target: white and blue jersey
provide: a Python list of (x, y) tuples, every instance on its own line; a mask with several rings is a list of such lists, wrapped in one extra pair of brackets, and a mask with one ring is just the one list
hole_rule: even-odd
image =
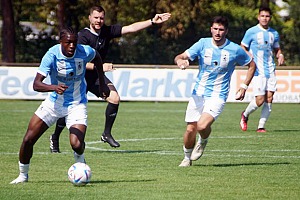
[(247, 47), (249, 51), (253, 56), (257, 67), (254, 75), (257, 76), (262, 76), (268, 78), (274, 76), (275, 72), (275, 63), (273, 54), (273, 50), (278, 48), (280, 47), (279, 42), (279, 35), (277, 31), (271, 28), (265, 29), (258, 24), (259, 25), (254, 26), (247, 30), (242, 40), (241, 44), (246, 47)]
[(54, 91), (48, 94), (48, 98), (53, 102), (59, 105), (65, 106), (65, 107), (81, 103), (87, 103), (86, 88), (85, 74), (86, 68), (86, 63), (94, 59), (96, 53), (94, 49), (87, 45), (83, 45), (77, 44), (77, 46), (73, 57), (67, 57), (63, 55), (60, 44), (57, 44), (49, 49), (42, 59), (41, 63), (38, 69), (38, 73), (46, 77), (49, 75), (50, 76), (51, 84), (55, 85), (62, 84), (69, 86), (61, 96)]
[(192, 46), (186, 50), (186, 52), (191, 60), (198, 58), (199, 64), (199, 74), (198, 72), (196, 83), (192, 93), (193, 95), (200, 96), (205, 97), (203, 98), (217, 97), (226, 101), (229, 92), (231, 76), (234, 70), (236, 65), (244, 66), (251, 62), (251, 57), (238, 45), (226, 39), (226, 42), (221, 46), (217, 46), (213, 43), (213, 39), (211, 38), (202, 38)]

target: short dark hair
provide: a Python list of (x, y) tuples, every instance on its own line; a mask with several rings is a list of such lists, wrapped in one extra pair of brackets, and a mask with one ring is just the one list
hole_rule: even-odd
[(69, 34), (70, 35), (76, 35), (74, 36), (78, 37), (78, 35), (76, 31), (71, 27), (67, 27), (63, 28), (60, 32), (60, 40), (64, 37)]
[(217, 16), (213, 18), (211, 25), (215, 24), (213, 23), (218, 23), (223, 25), (224, 27), (224, 28), (228, 29), (228, 19), (224, 16)]
[(272, 12), (270, 8), (266, 6), (261, 6), (259, 9), (259, 14), (261, 11), (265, 11), (270, 13), (271, 16), (272, 14)]
[(104, 16), (105, 15), (105, 11), (103, 7), (101, 6), (92, 6), (90, 9), (90, 14), (92, 14), (94, 10), (95, 11), (100, 12), (104, 12)]

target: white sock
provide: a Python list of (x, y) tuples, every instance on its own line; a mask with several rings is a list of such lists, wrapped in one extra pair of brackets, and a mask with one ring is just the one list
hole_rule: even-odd
[(258, 107), (256, 103), (256, 101), (254, 98), (249, 104), (244, 112), (244, 116), (247, 117), (256, 110), (258, 109)]
[(205, 139), (201, 138), (200, 134), (199, 136), (198, 143), (200, 144), (205, 142), (209, 139), (207, 138)]
[(272, 104), (273, 103), (264, 103), (261, 113), (261, 116), (259, 121), (258, 128), (264, 128), (265, 124), (269, 117), (271, 112)]
[(18, 175), (26, 179), (28, 178), (29, 166), (29, 164), (22, 164), (19, 160), (19, 168), (20, 174)]
[(78, 162), (85, 163), (85, 161), (84, 154), (78, 155), (80, 154), (77, 154), (74, 150), (74, 155), (75, 163)]
[(185, 156), (184, 159), (190, 160), (191, 154), (193, 150), (193, 148), (189, 149), (186, 149), (184, 145), (183, 147), (184, 155)]

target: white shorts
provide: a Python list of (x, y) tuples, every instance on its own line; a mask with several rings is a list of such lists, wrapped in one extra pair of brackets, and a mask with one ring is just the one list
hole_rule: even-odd
[(36, 115), (45, 122), (48, 126), (49, 127), (53, 125), (60, 118), (65, 117), (66, 123), (67, 128), (69, 129), (72, 125), (77, 124), (82, 124), (87, 126), (87, 108), (85, 103), (80, 104), (67, 107), (59, 106), (47, 99), (43, 101), (39, 107), (35, 112)]
[(266, 91), (270, 91), (275, 92), (277, 88), (276, 89), (277, 81), (276, 76), (268, 78), (260, 76), (254, 76), (252, 80), (253, 88), (253, 94), (256, 96), (265, 95), (266, 93)]
[(225, 101), (221, 99), (213, 97), (213, 98), (208, 99), (204, 99), (203, 97), (192, 95), (190, 98), (186, 111), (185, 120), (187, 122), (197, 122), (200, 118), (202, 113), (204, 113), (204, 112), (209, 114), (216, 120), (222, 111), (224, 107), (225, 103)]

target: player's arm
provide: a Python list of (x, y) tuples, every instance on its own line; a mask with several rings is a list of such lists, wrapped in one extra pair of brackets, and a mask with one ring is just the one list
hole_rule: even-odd
[(240, 87), (236, 93), (236, 100), (240, 100), (242, 101), (244, 99), (246, 91), (247, 90), (250, 83), (253, 77), (255, 72), (256, 66), (255, 61), (254, 63), (253, 58), (250, 63), (248, 65), (248, 69), (245, 80), (244, 81), (240, 86)]
[(169, 13), (163, 13), (161, 14), (156, 14), (155, 17), (149, 20), (142, 21), (138, 22), (136, 22), (132, 24), (122, 27), (121, 33), (122, 35), (130, 33), (133, 33), (144, 29), (154, 24), (159, 24), (164, 22), (168, 20), (171, 16), (171, 14)]
[[(113, 64), (111, 63), (103, 63), (103, 71), (106, 72), (113, 71), (114, 69)], [(87, 63), (86, 65), (86, 69), (89, 70), (94, 70), (95, 68), (95, 67), (94, 63)]]
[(57, 85), (53, 85), (47, 84), (43, 82), (46, 77), (39, 73), (36, 74), (33, 84), (33, 87), (34, 91), (41, 92), (50, 92), (54, 91), (58, 94), (63, 94), (64, 92), (68, 87), (68, 86), (61, 84)]
[(110, 91), (106, 84), (105, 83), (104, 77), (103, 64), (100, 54), (96, 51), (96, 55), (92, 62), (93, 63), (96, 70), (98, 74), (99, 82), (99, 90), (102, 98), (104, 98), (104, 99), (108, 97), (110, 93)]
[(179, 68), (183, 70), (187, 68), (189, 65), (189, 57), (187, 53), (185, 52), (182, 53), (178, 55), (174, 58), (174, 62)]
[(241, 48), (244, 49), (245, 52), (252, 58), (253, 58), (253, 55), (250, 53), (248, 48), (242, 44), (239, 46), (243, 47)]
[(253, 62), (253, 58), (250, 63), (248, 65), (248, 69), (245, 80), (244, 79), (244, 84), (248, 86), (249, 86), (250, 83), (254, 75), (256, 69), (256, 65), (254, 61)]
[(280, 48), (276, 48), (274, 49), (275, 51), (276, 57), (278, 60), (278, 65), (282, 65), (284, 62), (284, 56)]

